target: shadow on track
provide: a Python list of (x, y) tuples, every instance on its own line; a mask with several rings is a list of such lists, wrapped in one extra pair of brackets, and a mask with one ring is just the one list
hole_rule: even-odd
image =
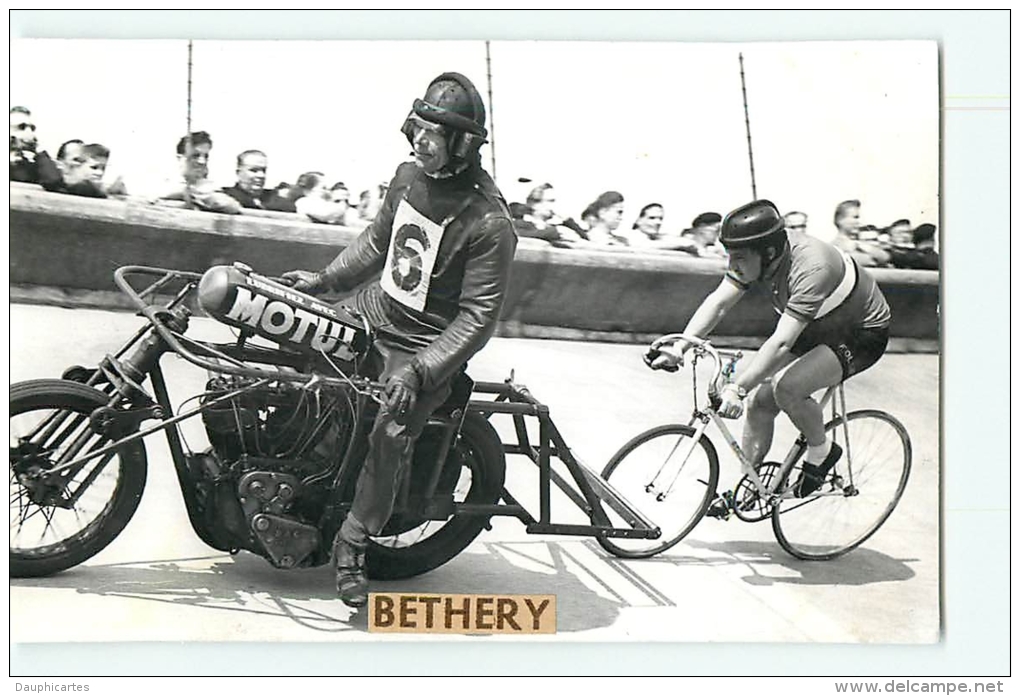
[[(243, 552), (235, 557), (224, 554), (126, 563), (84, 565), (47, 578), (11, 580), (11, 586), (73, 590), (84, 595), (141, 600), (222, 612), (224, 622), (234, 613), (288, 620), (315, 632), (367, 631), (366, 612), (348, 609), (336, 596), (330, 567), (286, 571), (275, 569), (258, 557)], [(515, 542), (476, 543), (453, 561), (427, 574), (406, 580), (373, 582), (371, 590), (385, 592), (471, 594), (555, 594), (557, 598), (557, 634), (611, 626), (629, 603), (627, 597), (639, 597), (643, 604), (668, 604), (656, 590), (630, 573), (615, 573), (592, 542), (525, 541)], [(605, 581), (605, 572), (614, 572), (614, 582)]]
[[(765, 586), (776, 584), (805, 585), (860, 586), (886, 582), (901, 582), (913, 578), (916, 573), (908, 564), (919, 562), (917, 558), (898, 559), (868, 548), (858, 548), (843, 556), (829, 561), (806, 561), (795, 558), (784, 551), (775, 542), (747, 541), (706, 542), (691, 540), (686, 542), (689, 546), (720, 554), (710, 558), (667, 555), (653, 558), (647, 561), (681, 565), (692, 563), (723, 565), (746, 565), (751, 574), (742, 579), (750, 585)], [(793, 575), (771, 576), (761, 574), (754, 566), (771, 565), (794, 573)]]

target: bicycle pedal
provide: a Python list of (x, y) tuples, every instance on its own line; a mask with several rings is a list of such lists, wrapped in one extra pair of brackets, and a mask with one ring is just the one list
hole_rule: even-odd
[(728, 520), (732, 514), (732, 510), (727, 500), (723, 498), (720, 498), (713, 502), (705, 513), (705, 516), (722, 520)]

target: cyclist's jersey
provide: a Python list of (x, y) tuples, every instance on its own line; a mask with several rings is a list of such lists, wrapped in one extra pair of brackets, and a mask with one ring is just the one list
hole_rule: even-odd
[[(891, 320), (890, 309), (875, 280), (850, 257), (828, 243), (800, 232), (788, 231), (790, 251), (770, 280), (772, 305), (779, 314), (785, 313), (811, 324), (825, 320), (826, 324), (847, 329), (888, 327)], [(742, 282), (729, 272), (725, 277), (745, 291), (750, 285)]]

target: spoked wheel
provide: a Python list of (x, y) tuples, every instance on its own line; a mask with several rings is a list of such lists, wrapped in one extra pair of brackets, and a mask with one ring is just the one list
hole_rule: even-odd
[(844, 453), (819, 490), (804, 498), (797, 498), (787, 489), (800, 477), (801, 463), (796, 464), (778, 488), (784, 492), (773, 509), (772, 524), (777, 540), (784, 549), (795, 557), (807, 560), (828, 560), (849, 552), (871, 537), (890, 516), (902, 496), (909, 476), (911, 463), (911, 444), (905, 427), (889, 414), (875, 410), (863, 410), (847, 414), (845, 431), (843, 419), (837, 418), (826, 425), (826, 431), (843, 447)]
[(38, 380), (12, 385), (10, 392), (10, 577), (33, 577), (53, 574), (83, 562), (107, 546), (123, 529), (138, 506), (146, 480), (146, 457), (143, 443), (136, 440), (65, 473), (46, 475), (58, 464), (109, 444), (111, 440), (95, 433), (90, 427), (89, 414), (109, 401), (108, 396), (91, 387), (66, 380)]
[[(402, 579), (425, 573), (451, 560), (471, 543), (487, 525), (489, 517), (485, 515), (453, 515), (443, 520), (424, 519), (413, 515), (396, 513), (379, 536), (372, 537), (366, 555), (368, 575), (374, 579)], [(505, 475), (505, 457), (500, 438), (487, 420), (477, 413), (468, 412), (465, 417), (459, 436), (452, 447), (437, 485), (437, 496), (452, 493), (454, 503), (497, 504), (501, 496)], [(424, 488), (426, 481), (416, 481), (415, 477), (430, 470), (429, 458), (435, 456), (435, 443), (424, 436), (417, 442), (412, 473), (411, 490)]]
[[(598, 537), (598, 541), (609, 553), (626, 558), (645, 558), (669, 549), (690, 533), (704, 515), (715, 495), (719, 473), (718, 456), (712, 443), (704, 436), (694, 440), (695, 431), (686, 425), (672, 424), (657, 427), (639, 435), (623, 446), (611, 459), (601, 475), (634, 508), (660, 528), (661, 536), (656, 539), (633, 539)], [(614, 527), (629, 527), (624, 519), (607, 505), (603, 505)]]

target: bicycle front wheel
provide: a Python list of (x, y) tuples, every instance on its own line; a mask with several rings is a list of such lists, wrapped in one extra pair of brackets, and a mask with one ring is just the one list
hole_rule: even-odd
[(782, 493), (772, 512), (772, 526), (778, 542), (788, 552), (798, 558), (808, 560), (828, 560), (847, 553), (871, 537), (891, 515), (905, 490), (911, 467), (911, 445), (906, 429), (898, 420), (880, 410), (862, 410), (847, 414), (845, 430), (843, 418), (837, 418), (826, 425), (826, 431), (843, 447), (844, 453), (819, 490), (804, 498), (793, 498), (792, 485), (800, 475), (801, 463), (797, 463), (787, 474), (779, 488)]
[[(672, 424), (657, 427), (638, 435), (622, 447), (610, 460), (601, 475), (634, 508), (660, 528), (661, 536), (656, 539), (633, 539), (598, 537), (598, 542), (609, 552), (624, 558), (646, 558), (669, 549), (690, 533), (703, 516), (715, 495), (719, 472), (718, 456), (712, 443), (704, 436), (694, 440), (695, 431), (686, 425)], [(609, 507), (604, 506), (614, 527), (630, 526)]]

